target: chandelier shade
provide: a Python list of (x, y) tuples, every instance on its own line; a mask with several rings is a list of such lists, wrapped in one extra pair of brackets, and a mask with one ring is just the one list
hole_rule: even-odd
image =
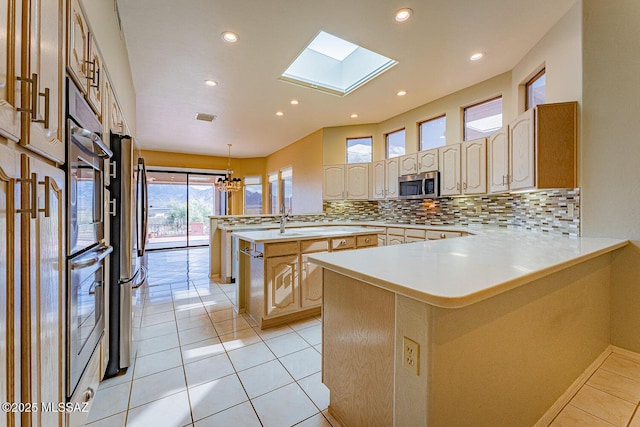
[(225, 177), (220, 177), (215, 183), (215, 187), (222, 192), (234, 192), (240, 190), (242, 187), (242, 180), (239, 178), (233, 178), (233, 171), (231, 168), (231, 161), (230, 152), (232, 144), (228, 144), (228, 161), (226, 173)]

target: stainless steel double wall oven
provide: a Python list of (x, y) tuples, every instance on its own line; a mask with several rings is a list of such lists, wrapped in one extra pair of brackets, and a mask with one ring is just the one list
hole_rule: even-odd
[(67, 155), (67, 249), (67, 378), (66, 393), (68, 398), (72, 396), (84, 371), (104, 332), (104, 318), (105, 261), (113, 249), (104, 242), (104, 182), (105, 160), (113, 155), (101, 137), (102, 125), (72, 81), (67, 78), (67, 127), (66, 131)]

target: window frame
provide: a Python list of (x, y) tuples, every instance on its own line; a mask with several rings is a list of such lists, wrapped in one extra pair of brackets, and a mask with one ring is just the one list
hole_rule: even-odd
[[(243, 177), (244, 186), (243, 187), (243, 213), (247, 215), (254, 214), (259, 215), (263, 213), (263, 192), (264, 190), (262, 180), (262, 176), (258, 175), (251, 175)], [(260, 206), (259, 204), (260, 211), (257, 213), (247, 213), (247, 188), (252, 186), (260, 186)], [(257, 180), (257, 183), (252, 181)]]
[(546, 101), (546, 67), (539, 71), (524, 84), (525, 97), (525, 111), (536, 106), (537, 104), (530, 106), (529, 88), (541, 78), (544, 76), (545, 78), (545, 103)]
[[(473, 104), (468, 105), (462, 108), (462, 130), (463, 142), (471, 139), (467, 139), (467, 127), (466, 114), (467, 110), (499, 99), (501, 100), (501, 107), (502, 107), (503, 103), (502, 102), (504, 98), (502, 94), (495, 96)], [(504, 117), (504, 112), (502, 108), (501, 109), (501, 116)], [(504, 122), (502, 119), (502, 123)], [(488, 134), (485, 136), (489, 136)]]
[[(406, 128), (404, 127), (384, 134), (385, 140), (385, 158), (387, 159), (399, 157), (406, 154)], [(393, 134), (399, 133), (400, 132), (404, 132), (404, 151), (403, 153), (396, 156), (390, 157), (389, 156), (389, 136)]]
[[(444, 114), (424, 120), (418, 123), (418, 150), (423, 151), (431, 149), (435, 149), (446, 145), (446, 121), (447, 117), (446, 113), (442, 113)], [(434, 121), (439, 120), (445, 118), (445, 122), (444, 124), (445, 128), (444, 137), (445, 135), (444, 143), (440, 146), (437, 147), (423, 148), (422, 143), (422, 125)]]
[[(279, 174), (280, 181), (279, 182), (279, 186), (281, 197), (281, 201), (280, 205), (284, 205), (285, 211), (288, 214), (293, 212), (293, 207), (292, 203), (293, 199), (293, 170), (292, 165), (284, 168), (280, 169)], [(290, 179), (291, 189), (291, 193), (288, 204), (286, 198), (286, 181)]]
[[(267, 174), (268, 178), (269, 198), (269, 212), (272, 214), (279, 214), (280, 198), (280, 191), (279, 176), (279, 172), (272, 172)], [(275, 190), (275, 207), (274, 204), (274, 188)]]
[(346, 138), (345, 163), (348, 164), (359, 163), (363, 163), (362, 161), (354, 162), (350, 162), (349, 159), (349, 142), (353, 140), (358, 140), (369, 139), (370, 143), (370, 158), (368, 161), (364, 161), (364, 163), (369, 163), (373, 161), (373, 136), (362, 136), (360, 137), (348, 137)]

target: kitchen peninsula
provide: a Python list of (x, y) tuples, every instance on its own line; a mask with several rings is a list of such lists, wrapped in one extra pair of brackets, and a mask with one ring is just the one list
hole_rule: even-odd
[(602, 238), (575, 238), (523, 231), (495, 230), (468, 237), (381, 247), (337, 254), (312, 254), (309, 260), (323, 267), (323, 381), (330, 390), (330, 412), (345, 425), (396, 426), (413, 425), (436, 426), (529, 426), (534, 424), (556, 400), (610, 344), (610, 264), (616, 250), (626, 246), (628, 241)]

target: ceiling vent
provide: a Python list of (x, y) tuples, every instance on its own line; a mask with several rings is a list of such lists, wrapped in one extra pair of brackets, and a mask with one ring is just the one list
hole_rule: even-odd
[(209, 122), (213, 122), (216, 117), (215, 115), (204, 113), (197, 113), (195, 117), (198, 120)]

